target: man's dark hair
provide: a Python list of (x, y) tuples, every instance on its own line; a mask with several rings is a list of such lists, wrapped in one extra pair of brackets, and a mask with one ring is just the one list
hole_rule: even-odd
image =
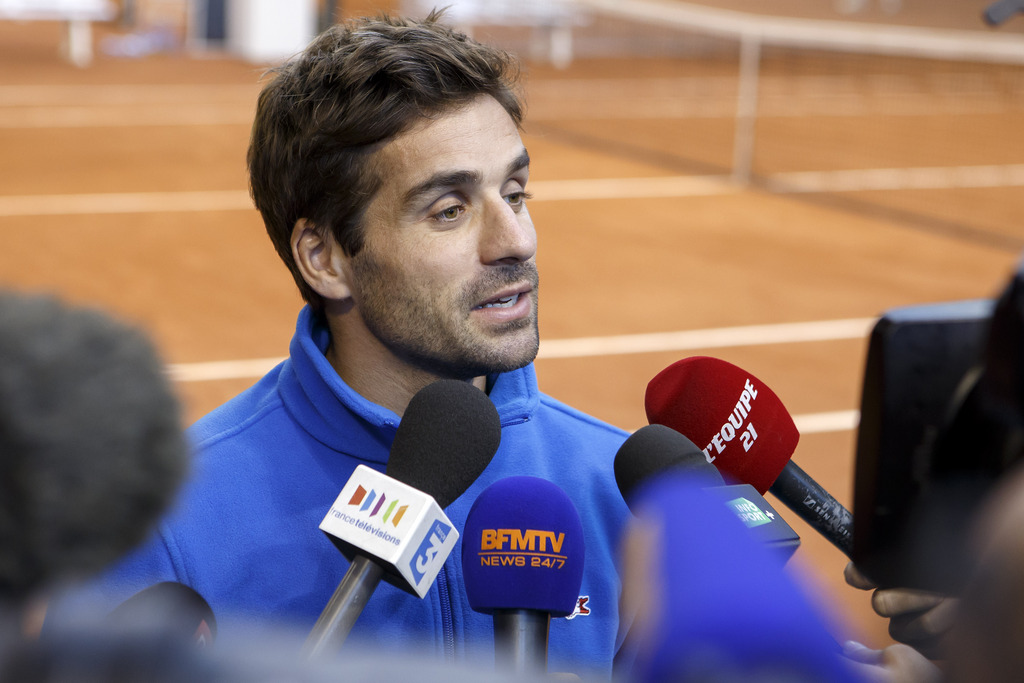
[(180, 403), (153, 345), (142, 331), (97, 310), (68, 306), (51, 297), (0, 292), (0, 604), (18, 605), (39, 591), (69, 579), (83, 578), (108, 566), (144, 540), (174, 497), (187, 469), (188, 451), (181, 421)]
[(347, 255), (356, 255), (363, 245), (362, 217), (382, 181), (372, 163), (373, 153), (419, 120), (443, 114), (482, 95), (491, 95), (503, 106), (518, 127), (522, 120), (522, 106), (518, 89), (518, 63), (509, 53), (480, 44), (440, 23), (441, 13), (434, 11), (422, 22), (385, 16), (332, 26), (315, 39), (302, 53), (271, 72), (274, 76), (260, 94), (247, 157), (252, 197), (278, 253), (290, 269), (304, 299), (320, 312), (323, 302), (302, 278), (292, 255), (290, 240), (293, 227), (300, 217), (310, 221), (317, 230), (329, 231)]

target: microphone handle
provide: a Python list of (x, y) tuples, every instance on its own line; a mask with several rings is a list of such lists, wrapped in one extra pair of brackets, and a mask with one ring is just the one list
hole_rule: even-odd
[(313, 658), (325, 653), (337, 653), (384, 575), (384, 568), (364, 555), (356, 554), (349, 568), (322, 612), (304, 644), (303, 653), (307, 658)]
[(847, 556), (851, 556), (853, 540), (852, 530), (853, 524), (852, 514), (809, 476), (794, 461), (789, 461), (768, 490)]
[(495, 661), (497, 670), (510, 670), (515, 673), (527, 673), (546, 672), (549, 629), (550, 623), (550, 613), (531, 609), (512, 609), (508, 610), (496, 610), (493, 615), (495, 646)]

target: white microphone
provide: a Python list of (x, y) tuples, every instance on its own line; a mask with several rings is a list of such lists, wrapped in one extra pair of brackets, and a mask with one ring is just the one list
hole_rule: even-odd
[(500, 443), (500, 419), (489, 397), (469, 383), (453, 380), (439, 380), (419, 391), (412, 399), (395, 434), (385, 475), (364, 465), (358, 465), (319, 526), (351, 564), (320, 616), (302, 648), (308, 658), (339, 650), (382, 578), (422, 599), (426, 594), (460, 536), (442, 510), (469, 487), (488, 465)]

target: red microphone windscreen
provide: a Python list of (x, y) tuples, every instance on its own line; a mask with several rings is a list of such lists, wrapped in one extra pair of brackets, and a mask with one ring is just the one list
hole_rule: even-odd
[(775, 393), (755, 377), (734, 365), (716, 358), (696, 356), (681, 360), (666, 368), (651, 380), (646, 390), (645, 409), (650, 423), (663, 425), (676, 430), (697, 444), (723, 475), (737, 482), (750, 484), (764, 495), (793, 455), (800, 436), (791, 417)]

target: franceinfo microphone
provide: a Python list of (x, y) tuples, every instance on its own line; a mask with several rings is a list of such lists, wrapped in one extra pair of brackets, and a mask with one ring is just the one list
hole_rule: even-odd
[(442, 510), (463, 493), (488, 465), (500, 443), (500, 422), (496, 409), (484, 393), (468, 383), (455, 380), (438, 380), (419, 391), (411, 400), (398, 427), (390, 452), (385, 475), (362, 465), (356, 468), (319, 527), (352, 563), (307, 639), (303, 650), (309, 658), (327, 652), (337, 652), (382, 578), (422, 599), (427, 592), (460, 536)]
[(852, 514), (790, 460), (800, 437), (790, 415), (774, 392), (748, 372), (722, 360), (708, 357), (691, 357), (674, 363), (651, 380), (646, 391), (645, 406), (650, 423), (670, 426), (702, 446), (706, 457), (730, 480), (751, 484), (760, 494), (769, 490), (794, 512), (849, 557), (852, 549)]
[(485, 489), (471, 507), (465, 524), (462, 557), (466, 591), (471, 608), (475, 611), (493, 615), (495, 634), (495, 662), (498, 668), (520, 673), (546, 672), (550, 617), (568, 616), (575, 608), (581, 587), (584, 559), (583, 529), (576, 508), (563, 490), (547, 480), (529, 476), (517, 476), (499, 480)]
[(637, 430), (626, 439), (615, 456), (614, 467), (616, 482), (628, 506), (634, 510), (638, 498), (651, 483), (667, 476), (675, 476), (695, 487), (701, 487), (709, 499), (720, 503), (740, 520), (756, 541), (773, 550), (785, 562), (794, 554), (800, 543), (798, 535), (752, 485), (746, 484), (726, 486), (721, 474), (706, 458), (704, 452), (686, 437), (673, 429), (659, 424), (651, 424)]

